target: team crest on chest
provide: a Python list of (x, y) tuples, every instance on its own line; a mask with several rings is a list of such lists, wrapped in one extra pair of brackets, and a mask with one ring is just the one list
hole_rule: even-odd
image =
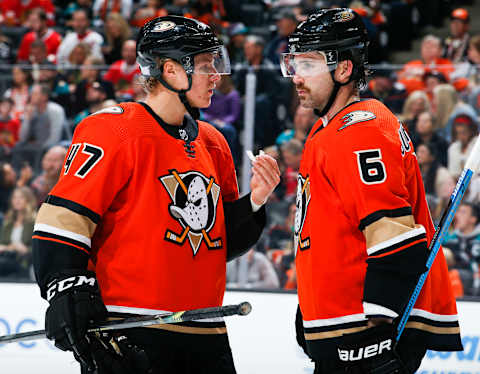
[(166, 240), (182, 246), (188, 238), (194, 256), (196, 255), (203, 240), (208, 249), (218, 249), (222, 248), (222, 242), (221, 238), (214, 239), (210, 237), (209, 232), (214, 226), (216, 219), (216, 211), (220, 193), (220, 188), (215, 182), (214, 177), (207, 177), (196, 171), (191, 171), (184, 173), (180, 173), (172, 169), (169, 174), (159, 178), (171, 198), (172, 202), (169, 206), (169, 214), (182, 226), (182, 231), (178, 233), (178, 229), (171, 228), (167, 228), (165, 235)]
[(310, 248), (310, 237), (302, 238), (302, 232), (305, 221), (306, 216), (311, 197), (310, 186), (310, 181), (308, 175), (305, 179), (300, 173), (298, 176), (296, 202), (295, 226), (294, 229), (294, 240), (295, 254), (297, 249), (304, 250)]

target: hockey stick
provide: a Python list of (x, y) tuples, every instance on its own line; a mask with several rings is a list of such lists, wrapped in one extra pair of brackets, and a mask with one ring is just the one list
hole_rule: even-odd
[(442, 216), (439, 224), (430, 244), (429, 249), (430, 253), (426, 265), (427, 269), (420, 277), (399, 322), (397, 329), (396, 343), (398, 342), (402, 334), (412, 309), (415, 304), (439, 249), (445, 235), (449, 228), (456, 211), (470, 182), (472, 177), (480, 166), (480, 136), (476, 141), (454, 190), (450, 198), (450, 200)]
[[(88, 333), (93, 333), (111, 330), (135, 328), (136, 327), (144, 327), (154, 325), (176, 323), (198, 320), (236, 315), (248, 315), (252, 308), (250, 302), (243, 302), (239, 304), (182, 311), (173, 313), (169, 313), (126, 318), (121, 320), (108, 321), (88, 330)], [(0, 336), (0, 344), (5, 343), (11, 343), (15, 342), (40, 339), (46, 338), (46, 334), (45, 330), (36, 330), (22, 333)]]

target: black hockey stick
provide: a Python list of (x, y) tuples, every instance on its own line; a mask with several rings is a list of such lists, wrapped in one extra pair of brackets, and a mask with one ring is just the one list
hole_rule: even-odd
[[(147, 315), (136, 317), (131, 317), (119, 320), (108, 321), (88, 330), (89, 333), (101, 332), (111, 330), (125, 329), (139, 327), (144, 327), (153, 325), (177, 323), (198, 320), (238, 315), (248, 315), (252, 308), (250, 302), (243, 302), (239, 304), (190, 310), (172, 313), (168, 313), (153, 315)], [(0, 344), (31, 340), (41, 339), (46, 338), (45, 330), (36, 330), (22, 333), (0, 336)]]

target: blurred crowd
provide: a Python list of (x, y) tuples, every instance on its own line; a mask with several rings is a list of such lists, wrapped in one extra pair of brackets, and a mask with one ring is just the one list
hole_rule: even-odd
[[(140, 27), (149, 20), (163, 15), (181, 15), (197, 19), (212, 26), (227, 46), (232, 66), (232, 76), (223, 76), (215, 89), (210, 108), (201, 111), (201, 119), (216, 127), (225, 137), (231, 149), (238, 173), (241, 174), (243, 119), (247, 74), (255, 73), (254, 147), (275, 157), (281, 166), (283, 179), (268, 203), (268, 225), (258, 244), (244, 256), (228, 264), (227, 273), (228, 286), (241, 288), (296, 289), (293, 241), (297, 176), (305, 140), (317, 118), (312, 110), (299, 107), (293, 83), (280, 75), (279, 62), (281, 54), (286, 51), (288, 37), (302, 20), (320, 8), (350, 6), (364, 18), (371, 42), (369, 48), (370, 80), (361, 92), (362, 98), (378, 98), (394, 112), (410, 134), (418, 159), (433, 220), (438, 222), (478, 133), (480, 108), (480, 35), (470, 35), (470, 13), (458, 1), (416, 0), (168, 0), (1, 0), (0, 5), (0, 278), (31, 278), (31, 235), (36, 211), (58, 178), (75, 128), (82, 119), (94, 112), (124, 101), (140, 101), (146, 96), (139, 83), (140, 71), (136, 59), (136, 36)], [(457, 297), (480, 294), (480, 176), (474, 179), (443, 246)], [(400, 66), (391, 64), (390, 54), (397, 50), (410, 50), (414, 39), (423, 37), (418, 58)], [(443, 40), (426, 32), (445, 25), (449, 27), (450, 35)]]

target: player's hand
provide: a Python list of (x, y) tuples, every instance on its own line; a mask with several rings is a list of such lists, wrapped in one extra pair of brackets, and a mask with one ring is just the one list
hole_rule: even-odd
[(131, 342), (126, 336), (117, 334), (106, 333), (90, 335), (90, 340), (92, 348), (92, 354), (95, 364), (95, 369), (91, 374), (148, 374), (153, 372), (146, 352)]
[(260, 155), (256, 156), (252, 162), (252, 176), (250, 184), (251, 192), (251, 198), (254, 203), (258, 205), (264, 204), (280, 181), (280, 173), (278, 165), (275, 159), (267, 154), (261, 153)]
[(398, 355), (394, 349), (394, 325), (389, 323), (383, 323), (379, 325), (356, 333), (344, 334), (337, 350), (339, 359), (344, 364), (346, 368), (354, 366), (356, 368), (361, 367), (362, 373), (377, 374), (387, 374), (404, 373), (404, 366)]
[(89, 338), (86, 336), (88, 328), (105, 320), (107, 316), (107, 310), (101, 298), (94, 272), (84, 270), (58, 274), (47, 284), (46, 291), (50, 305), (46, 312), (45, 327), (47, 338), (55, 341), (55, 346), (62, 350), (72, 351), (76, 360), (92, 371), (95, 367), (92, 357), (92, 349)]

